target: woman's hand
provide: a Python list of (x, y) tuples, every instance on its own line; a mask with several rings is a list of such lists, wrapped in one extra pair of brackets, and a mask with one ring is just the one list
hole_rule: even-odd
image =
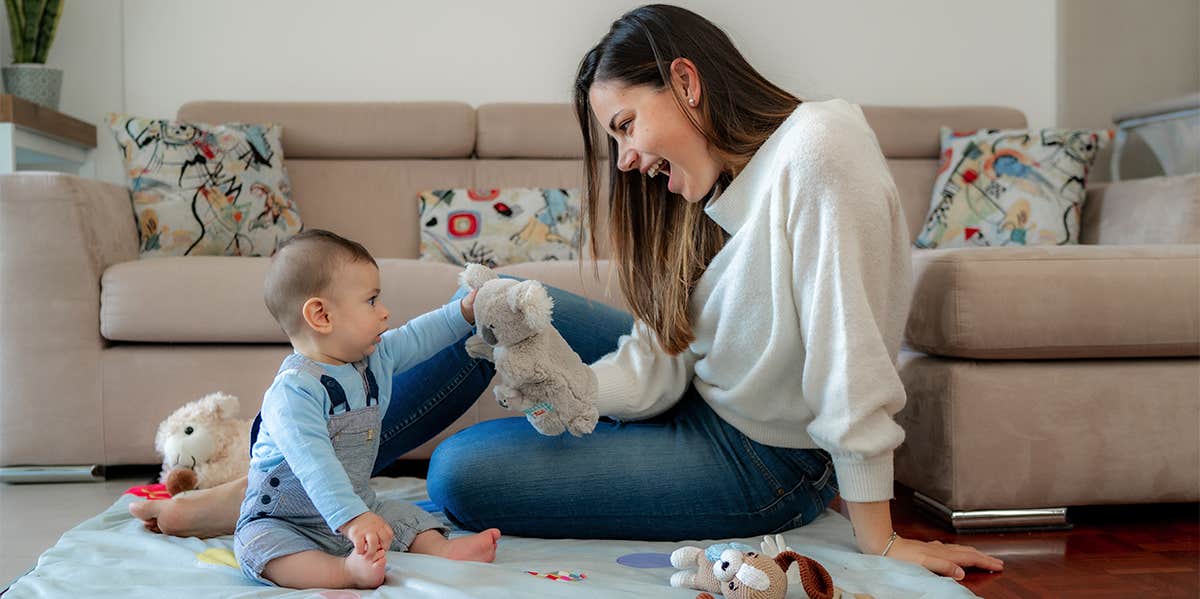
[(887, 552), (887, 557), (917, 564), (937, 574), (950, 577), (959, 581), (965, 576), (964, 567), (972, 566), (992, 571), (1003, 571), (1003, 561), (983, 553), (971, 546), (947, 544), (937, 541), (927, 542), (897, 537), (892, 546)]
[(845, 501), (855, 533), (858, 546), (864, 554), (879, 555), (886, 552), (886, 557), (914, 563), (926, 568), (934, 573), (960, 580), (965, 576), (964, 568), (970, 566), (996, 571), (1003, 570), (1003, 562), (970, 546), (947, 544), (937, 541), (927, 542), (896, 537), (889, 549), (888, 542), (893, 530), (889, 501), (870, 502), (859, 502)]

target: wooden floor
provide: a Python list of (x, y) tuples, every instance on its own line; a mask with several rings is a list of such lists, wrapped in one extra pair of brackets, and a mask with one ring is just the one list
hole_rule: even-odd
[(1070, 531), (957, 535), (917, 509), (910, 490), (898, 485), (893, 512), (896, 529), (902, 536), (970, 545), (1005, 561), (1005, 571), (995, 574), (969, 569), (963, 584), (985, 599), (1022, 599), (1038, 597), (1103, 599), (1129, 599), (1200, 598), (1200, 504), (1182, 504), (1073, 508), (1068, 513), (1075, 527)]

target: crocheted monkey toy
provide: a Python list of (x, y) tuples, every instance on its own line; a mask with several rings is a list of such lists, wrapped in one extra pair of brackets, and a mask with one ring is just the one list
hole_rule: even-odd
[[(675, 573), (669, 581), (672, 587), (687, 587), (705, 591), (697, 595), (697, 599), (714, 599), (712, 593), (718, 593), (729, 599), (784, 599), (788, 589), (787, 570), (792, 563), (798, 564), (801, 584), (810, 599), (839, 599), (843, 597), (842, 589), (835, 587), (827, 570), (817, 561), (792, 551), (782, 551), (774, 559), (760, 553), (729, 548), (723, 550), (715, 561), (710, 560), (704, 549), (686, 545), (674, 551), (670, 557), (673, 567), (687, 569)], [(871, 599), (866, 595), (853, 595), (858, 599)]]

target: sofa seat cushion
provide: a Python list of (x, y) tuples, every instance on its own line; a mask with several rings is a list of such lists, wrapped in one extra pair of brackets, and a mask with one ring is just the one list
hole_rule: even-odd
[(909, 347), (933, 355), (982, 359), (1108, 358), (1200, 356), (1200, 245), (1144, 245), (1140, 246), (1066, 246), (913, 250), (914, 295), (905, 338)]
[[(287, 343), (287, 338), (266, 309), (262, 295), (263, 280), (269, 263), (269, 258), (221, 257), (171, 257), (124, 262), (108, 268), (102, 276), (100, 321), (101, 335), (111, 341), (187, 343)], [(379, 259), (383, 303), (390, 311), (394, 327), (447, 302), (457, 289), (460, 267), (408, 259)], [(581, 271), (578, 261), (528, 263), (510, 273), (516, 276), (538, 278), (544, 282), (620, 308), (615, 277), (608, 277), (607, 261), (600, 261), (597, 276), (593, 276), (590, 262)], [(606, 281), (614, 289), (605, 289)], [(500, 268), (502, 274), (510, 269)]]

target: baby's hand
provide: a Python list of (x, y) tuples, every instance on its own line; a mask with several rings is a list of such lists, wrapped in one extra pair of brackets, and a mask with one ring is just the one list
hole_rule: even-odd
[(469, 323), (473, 325), (475, 324), (474, 302), (478, 290), (472, 289), (461, 301), (461, 309), (464, 319)]
[(356, 552), (360, 554), (372, 555), (381, 548), (386, 551), (391, 545), (394, 535), (394, 531), (388, 523), (375, 513), (367, 511), (343, 525), (339, 531), (347, 538), (353, 542)]
[(475, 334), (468, 338), (465, 344), (465, 349), (468, 356), (478, 359), (484, 359), (490, 361), (494, 361), (494, 351), (493, 347), (485, 342), (480, 334)]

